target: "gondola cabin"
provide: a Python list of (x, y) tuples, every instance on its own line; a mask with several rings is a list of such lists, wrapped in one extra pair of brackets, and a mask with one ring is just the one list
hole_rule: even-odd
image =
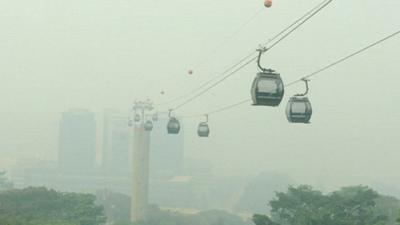
[(199, 137), (209, 137), (210, 131), (210, 129), (208, 123), (204, 122), (203, 122), (198, 125), (198, 129), (197, 132)]
[(136, 122), (140, 122), (141, 118), (139, 114), (135, 114), (134, 121)]
[(180, 128), (180, 124), (179, 122), (175, 117), (171, 117), (169, 120), (168, 125), (167, 123), (167, 128), (168, 134), (178, 134), (180, 130), (181, 126)]
[(253, 105), (260, 106), (279, 106), (283, 98), (284, 94), (284, 85), (282, 80), (279, 74), (271, 70), (267, 70), (257, 74), (257, 75), (253, 82), (251, 91), (253, 103)]
[(152, 131), (153, 127), (153, 125), (152, 121), (148, 120), (144, 125), (144, 129), (147, 131)]
[(132, 120), (128, 120), (128, 126), (130, 127), (134, 126), (132, 125), (134, 124)]
[(310, 123), (310, 121), (312, 114), (312, 107), (310, 102), (308, 98), (304, 97), (294, 96), (295, 97), (291, 97), (287, 105), (286, 110), (286, 115), (289, 122), (294, 123)]

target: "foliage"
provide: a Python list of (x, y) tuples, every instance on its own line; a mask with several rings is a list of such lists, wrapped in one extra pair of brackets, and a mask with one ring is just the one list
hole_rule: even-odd
[(20, 190), (11, 190), (0, 193), (0, 224), (9, 225), (93, 225), (97, 225), (105, 223), (105, 217), (103, 212), (103, 208), (95, 205), (95, 196), (88, 194), (66, 193), (58, 192), (44, 188), (28, 188)]
[(256, 214), (254, 215), (252, 221), (253, 219), (254, 224), (259, 225), (277, 225), (277, 223), (274, 223), (268, 216)]
[(104, 191), (100, 191), (96, 193), (97, 201), (96, 201), (99, 205), (103, 206), (108, 222), (120, 225), (130, 225), (130, 216), (131, 200), (130, 196), (105, 190)]
[(13, 188), (13, 184), (10, 182), (5, 178), (6, 172), (3, 171), (2, 173), (0, 170), (0, 192), (6, 190)]
[(385, 215), (388, 219), (387, 225), (396, 225), (396, 221), (399, 215), (400, 205), (400, 200), (394, 197), (388, 196), (380, 196), (374, 201), (376, 202), (376, 206), (374, 211), (376, 215)]
[(118, 221), (116, 222), (111, 223), (114, 225), (134, 225), (129, 221)]
[(400, 214), (399, 212), (399, 217), (397, 219), (397, 223), (399, 223), (400, 225)]
[(213, 225), (242, 225), (247, 224), (243, 219), (236, 215), (231, 214), (221, 210), (207, 210), (209, 211), (204, 211), (197, 214), (196, 216), (200, 217), (201, 221), (203, 221), (202, 225), (203, 224), (208, 225), (206, 224)]
[(267, 202), (271, 201), (275, 196), (275, 191), (282, 191), (286, 190), (289, 185), (294, 182), (287, 176), (272, 172), (264, 172), (261, 173), (249, 182), (240, 198), (236, 204), (235, 207), (236, 210), (256, 213), (262, 213), (266, 211), (266, 207), (268, 208)]
[(239, 217), (220, 210), (211, 210), (202, 212), (195, 214), (183, 214), (175, 212), (167, 211), (162, 210), (156, 207), (152, 207), (151, 212), (146, 220), (139, 222), (133, 225), (248, 225), (250, 224)]
[[(149, 212), (145, 221), (138, 222), (134, 225), (225, 225), (250, 225), (239, 217), (220, 210), (213, 210), (201, 212), (194, 214), (186, 214), (164, 210), (163, 210), (156, 206), (152, 205), (146, 210)], [(98, 203), (104, 207), (108, 220), (108, 222), (114, 225), (132, 225), (130, 221), (130, 197), (126, 195), (107, 191), (101, 191), (96, 194)]]
[(309, 186), (301, 186), (297, 187), (289, 187), (287, 192), (280, 192), (276, 194), (276, 199), (270, 202), (271, 210), (271, 216), (253, 215), (253, 222), (257, 225), (317, 225), (321, 224), (328, 225), (386, 225), (389, 220), (388, 215), (382, 208), (377, 208), (377, 202), (380, 198), (378, 193), (367, 187), (362, 186), (346, 187), (330, 194), (325, 194), (315, 190)]

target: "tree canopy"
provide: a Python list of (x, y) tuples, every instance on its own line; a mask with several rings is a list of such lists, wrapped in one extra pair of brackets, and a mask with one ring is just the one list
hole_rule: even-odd
[[(252, 225), (251, 221), (245, 221), (240, 217), (221, 210), (212, 210), (204, 211), (194, 214), (187, 214), (161, 209), (155, 205), (150, 205), (148, 209), (147, 219), (139, 222), (133, 225), (224, 225)], [(103, 206), (109, 222), (115, 225), (132, 225), (130, 221), (130, 206), (131, 202), (129, 196), (104, 190), (97, 193), (97, 202)]]
[(398, 224), (400, 224), (400, 213), (399, 211), (399, 216), (396, 221), (397, 221)]
[(148, 215), (146, 220), (133, 224), (136, 225), (249, 225), (252, 223), (249, 221), (244, 221), (241, 217), (226, 212), (221, 210), (212, 210), (200, 212), (196, 214), (183, 214), (159, 209), (158, 207), (153, 206), (150, 211)]
[(103, 212), (103, 208), (95, 205), (95, 196), (88, 194), (66, 193), (58, 192), (53, 190), (49, 190), (45, 188), (25, 188), (27, 189), (15, 190), (10, 190), (0, 193), (0, 224), (3, 225), (99, 225), (104, 223), (106, 219)]
[(11, 189), (13, 186), (13, 184), (9, 181), (8, 180), (5, 176), (6, 174), (6, 172), (2, 171), (0, 171), (0, 192), (6, 190)]
[(131, 200), (130, 196), (125, 195), (120, 193), (115, 193), (105, 190), (96, 192), (97, 202), (98, 204), (103, 206), (108, 222), (119, 225), (126, 224), (130, 224), (130, 216)]
[[(282, 191), (286, 190), (289, 185), (295, 183), (290, 178), (284, 175), (278, 173), (272, 172), (262, 172), (254, 178), (250, 180), (249, 184), (247, 185), (238, 201), (235, 206), (236, 210), (255, 213), (261, 213), (266, 211), (266, 207), (268, 207), (267, 202), (273, 199), (275, 195), (275, 191)], [(267, 189), (264, 187), (270, 187)]]
[(322, 224), (327, 225), (382, 225), (391, 224), (391, 211), (387, 210), (388, 208), (398, 210), (400, 206), (398, 199), (381, 196), (376, 192), (368, 187), (362, 186), (346, 187), (332, 193), (326, 194), (316, 190), (309, 186), (300, 186), (298, 187), (289, 187), (286, 192), (277, 192), (275, 200), (270, 201), (271, 210), (269, 216), (257, 214), (253, 216), (253, 222), (257, 225), (318, 225)]

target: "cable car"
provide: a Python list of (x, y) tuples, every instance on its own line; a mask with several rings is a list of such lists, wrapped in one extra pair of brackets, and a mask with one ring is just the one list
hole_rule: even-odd
[(132, 120), (128, 120), (128, 126), (131, 127), (133, 126), (133, 121)]
[(310, 121), (312, 114), (312, 107), (309, 99), (305, 96), (309, 93), (308, 80), (304, 78), (302, 80), (305, 82), (306, 86), (306, 92), (302, 94), (298, 94), (290, 98), (286, 108), (286, 116), (289, 122), (292, 123), (310, 123)]
[(167, 127), (168, 134), (178, 134), (180, 130), (181, 127), (178, 119), (174, 117), (171, 117), (172, 109), (170, 109), (169, 112), (169, 118), (170, 118), (168, 122)]
[(140, 122), (141, 118), (139, 114), (135, 114), (134, 121), (136, 122)]
[(257, 62), (258, 66), (261, 70), (254, 79), (251, 90), (253, 105), (270, 106), (279, 106), (283, 98), (284, 94), (284, 85), (280, 75), (271, 69), (267, 69), (263, 68), (260, 64), (260, 60), (262, 55), (266, 50), (265, 48), (257, 50), (259, 51), (258, 61)]
[(180, 124), (178, 120), (174, 117), (170, 117), (169, 121), (167, 125), (167, 128), (168, 134), (178, 134), (180, 130)]
[(198, 130), (197, 130), (199, 138), (200, 137), (209, 137), (209, 135), (210, 131), (209, 126), (206, 122), (203, 122), (199, 124), (198, 126)]
[(207, 120), (205, 121), (207, 122), (201, 122), (198, 126), (197, 132), (199, 137), (209, 137), (210, 131), (210, 129), (208, 123), (208, 115), (206, 115)]
[(153, 124), (151, 120), (147, 120), (145, 124), (144, 123), (144, 127), (145, 131), (152, 131), (153, 127)]

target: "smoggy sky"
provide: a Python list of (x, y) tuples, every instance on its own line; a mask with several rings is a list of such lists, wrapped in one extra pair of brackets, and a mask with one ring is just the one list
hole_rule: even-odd
[[(194, 0), (147, 1), (131, 0), (69, 0), (5, 0), (0, 2), (0, 122), (0, 153), (3, 160), (19, 158), (36, 158), (55, 159), (57, 153), (58, 121), (62, 112), (75, 107), (91, 109), (100, 116), (104, 108), (128, 109), (135, 99), (151, 97), (156, 102), (162, 102), (186, 93), (215, 76), (266, 41), (317, 4), (321, 0), (274, 0), (273, 7), (263, 10), (262, 1)], [(218, 175), (247, 175), (269, 170), (287, 173), (302, 183), (324, 182), (330, 185), (355, 184), (363, 182), (381, 182), (400, 187), (399, 159), (400, 95), (400, 37), (396, 37), (350, 60), (323, 73), (311, 80), (309, 96), (315, 110), (311, 125), (289, 125), (283, 113), (287, 99), (304, 88), (301, 83), (286, 89), (286, 97), (279, 108), (253, 107), (247, 104), (210, 117), (211, 139), (196, 138), (196, 127), (201, 118), (185, 120), (186, 156), (204, 158), (212, 162)], [(279, 71), (286, 82), (298, 79), (341, 57), (398, 30), (400, 26), (400, 2), (396, 0), (335, 0), (327, 8), (264, 56), (263, 63)], [(202, 114), (249, 97), (250, 85), (257, 71), (256, 64), (253, 63), (208, 93), (177, 111), (178, 115)], [(261, 13), (238, 33), (232, 36), (241, 25), (261, 9)], [(187, 75), (188, 69), (195, 69), (192, 76)], [(176, 103), (159, 109), (174, 107)], [(218, 46), (218, 51), (211, 53)]]

